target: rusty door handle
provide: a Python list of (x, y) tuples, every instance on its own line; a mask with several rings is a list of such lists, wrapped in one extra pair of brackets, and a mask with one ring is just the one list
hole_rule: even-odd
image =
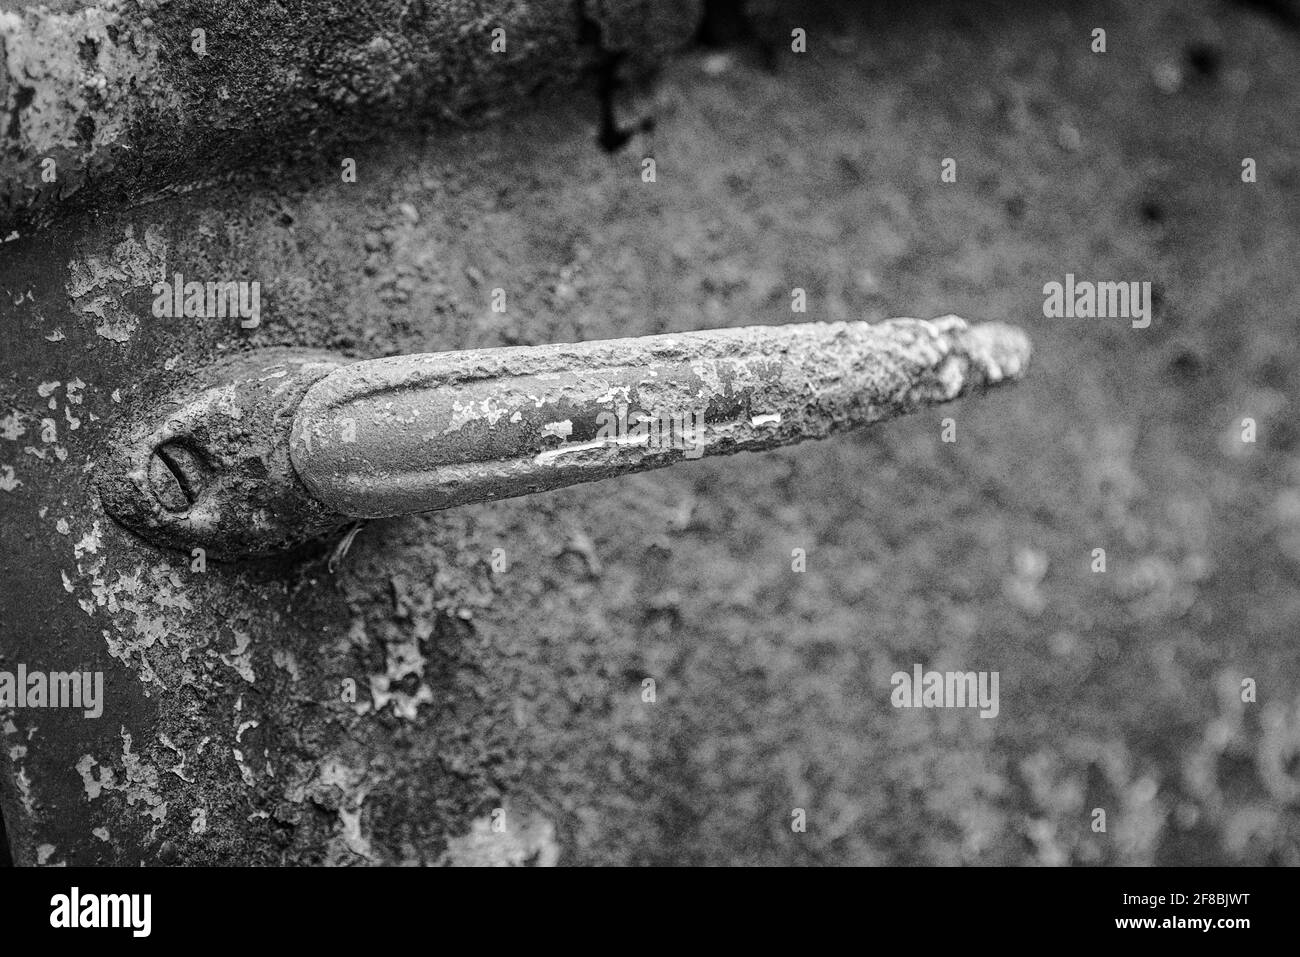
[(105, 509), (118, 521), (158, 544), (185, 549), (204, 546), (214, 557), (235, 558), (288, 548), (358, 519), (393, 516), (523, 495), (658, 467), (701, 456), (768, 449), (884, 420), (1022, 376), (1031, 352), (1027, 336), (997, 322), (971, 326), (955, 315), (935, 319), (745, 327), (590, 342), (414, 355), (350, 362), (322, 353), (279, 349), (247, 355), (208, 368), (187, 391), (137, 412), (112, 440), (98, 482)]

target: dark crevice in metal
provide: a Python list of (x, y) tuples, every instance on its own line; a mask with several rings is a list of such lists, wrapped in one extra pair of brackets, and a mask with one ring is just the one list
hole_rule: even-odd
[(618, 92), (626, 86), (622, 73), (629, 51), (605, 47), (603, 26), (588, 14), (584, 0), (575, 0), (575, 12), (578, 23), (578, 46), (593, 48), (593, 60), (590, 70), (594, 74), (599, 105), (599, 122), (598, 143), (606, 153), (618, 152), (637, 132), (653, 132), (655, 119), (648, 116), (629, 127), (621, 127), (616, 116), (615, 102)]

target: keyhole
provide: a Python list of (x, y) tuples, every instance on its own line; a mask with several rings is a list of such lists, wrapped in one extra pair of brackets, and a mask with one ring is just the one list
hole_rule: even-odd
[(196, 451), (183, 444), (174, 441), (162, 444), (155, 449), (149, 466), (149, 481), (156, 497), (167, 510), (174, 512), (185, 512), (192, 506), (201, 494), (206, 484), (209, 470)]

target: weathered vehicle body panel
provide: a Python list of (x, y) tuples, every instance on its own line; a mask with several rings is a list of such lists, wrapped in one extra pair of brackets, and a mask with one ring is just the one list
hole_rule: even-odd
[[(1300, 670), (1295, 650), (1297, 544), (1294, 314), (1300, 254), (1294, 38), (1261, 20), (1222, 30), (1229, 5), (1154, 3), (1105, 8), (1112, 53), (1088, 52), (1096, 10), (1009, 4), (974, 22), (961, 5), (815, 4), (803, 57), (782, 47), (777, 73), (744, 49), (697, 51), (669, 67), (658, 93), (641, 101), (659, 121), (612, 155), (599, 150), (597, 96), (588, 89), (530, 100), (490, 121), (355, 140), (217, 183), (119, 202), (110, 180), (32, 207), (55, 218), (0, 244), (0, 670), (104, 672), (102, 715), (27, 706), (0, 713), (0, 805), (18, 864), (395, 863), (1299, 863)], [(155, 547), (120, 527), (100, 508), (95, 470), (124, 408), (193, 383), (199, 369), (230, 356), (286, 346), (355, 359), (803, 321), (844, 321), (952, 313), (1022, 325), (1034, 336), (1037, 370), (1019, 388), (832, 441), (682, 466), (534, 496), (366, 523), (345, 553), (333, 539), (280, 556), (225, 564)], [(1161, 297), (1151, 326), (1043, 318), (1043, 284), (1071, 273), (1155, 280)], [(890, 676), (918, 665), (1002, 672), (1001, 714), (893, 708)], [(155, 281), (260, 281), (261, 321), (153, 315)], [(1218, 37), (1218, 78), (1177, 65), (1205, 37)], [(1258, 183), (1238, 179), (1245, 150), (1259, 163)], [(1245, 416), (1260, 423), (1258, 443), (1240, 441)], [(1093, 807), (1109, 811), (1109, 832), (1092, 829)], [(792, 315), (793, 289), (807, 292), (808, 313)], [(1246, 677), (1259, 680), (1257, 703), (1240, 699)], [(957, 160), (957, 181), (940, 180), (943, 158)]]

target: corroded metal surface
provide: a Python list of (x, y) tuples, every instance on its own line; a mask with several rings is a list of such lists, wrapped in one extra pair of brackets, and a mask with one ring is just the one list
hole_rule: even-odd
[(997, 323), (971, 327), (958, 318), (746, 327), (601, 341), (402, 356), (345, 365), (327, 355), (284, 353), (227, 361), (207, 370), (197, 393), (146, 405), (111, 441), (99, 485), (108, 514), (157, 543), (231, 558), (293, 547), (355, 518), (389, 517), (523, 495), (665, 466), (702, 456), (764, 450), (871, 424), (1021, 376), (1029, 358), (1029, 342), (1022, 332)]
[(624, 0), (596, 3), (550, 0), (522, 4), (480, 0), (449, 0), (415, 4), (398, 0), (352, 5), (236, 0), (215, 5), (202, 0), (145, 0), (139, 3), (93, 0), (68, 11), (33, 5), (13, 12), (0, 5), (0, 226), (14, 223), (77, 193), (108, 199), (112, 205), (216, 183), (251, 163), (264, 163), (298, 152), (321, 161), (320, 172), (338, 182), (342, 152), (326, 149), (368, 132), (376, 121), (401, 125), (428, 118), (457, 120), (532, 93), (543, 84), (573, 82), (614, 54), (631, 70), (643, 70), (689, 40), (701, 17), (698, 0)]
[(300, 476), (315, 497), (339, 513), (361, 517), (382, 517), (517, 496), (669, 465), (691, 458), (773, 448), (892, 418), (928, 404), (952, 400), (976, 388), (1018, 378), (1028, 361), (1029, 342), (1017, 329), (993, 324), (971, 328), (956, 316), (928, 322), (903, 318), (872, 326), (866, 322), (746, 327), (583, 343), (388, 358), (350, 366), (328, 375), (309, 390), (295, 419), (292, 458)]
[[(415, 864), (483, 858), (588, 864), (1296, 864), (1300, 662), (1294, 652), (1298, 531), (1293, 462), (1294, 319), (1276, 304), (1300, 299), (1300, 275), (1275, 268), (1300, 259), (1294, 38), (1265, 30), (1223, 40), (1221, 75), (1249, 68), (1248, 92), (1200, 77), (1189, 94), (1169, 97), (1150, 82), (1156, 58), (1217, 35), (1225, 4), (1159, 2), (1107, 10), (1125, 52), (1078, 63), (1096, 11), (1020, 4), (989, 31), (953, 30), (950, 6), (815, 5), (876, 15), (809, 30), (810, 54), (786, 57), (775, 76), (711, 50), (671, 68), (656, 138), (660, 183), (641, 183), (637, 151), (610, 160), (593, 143), (588, 95), (513, 114), (506, 130), (455, 131), (370, 144), (358, 184), (256, 181), (117, 210), (0, 245), (0, 668), (103, 670), (106, 701), (99, 720), (68, 709), (18, 709), (0, 715), (0, 804), (19, 864)], [(367, 523), (333, 575), (326, 568), (333, 541), (286, 556), (195, 568), (187, 555), (154, 547), (104, 515), (95, 482), (103, 441), (129, 406), (180, 389), (217, 358), (286, 346), (359, 358), (660, 333), (744, 322), (787, 322), (791, 286), (809, 289), (809, 320), (886, 319), (891, 303), (1010, 319), (1033, 333), (1036, 369), (1019, 387), (791, 451), (701, 462), (544, 495)], [(1138, 258), (1161, 270), (1164, 302), (1148, 331), (1040, 319), (1042, 283), (1070, 265), (1125, 277)], [(888, 675), (919, 660), (1006, 669), (998, 722), (890, 707)], [(198, 280), (261, 279), (263, 322), (148, 317), (152, 282), (176, 270)], [(1261, 184), (1222, 188), (1241, 160), (1241, 130), (1258, 131)], [(1213, 456), (1242, 416), (1262, 408), (1260, 444)], [(1097, 142), (1122, 145), (1126, 159), (1086, 176)], [(960, 183), (940, 184), (936, 160), (962, 143)], [(1088, 807), (1120, 808), (1109, 835), (1091, 831)], [(1083, 135), (1081, 152), (1063, 151), (1057, 125), (1069, 116)], [(1263, 676), (1259, 706), (1240, 701), (1242, 676)], [(1111, 552), (1107, 575), (1087, 570), (1093, 544)], [(487, 291), (507, 287), (511, 311), (492, 313)], [(807, 833), (791, 832), (794, 807), (808, 810)], [(791, 571), (793, 548), (807, 549), (807, 572)], [(1163, 236), (1192, 239), (1172, 256)]]

